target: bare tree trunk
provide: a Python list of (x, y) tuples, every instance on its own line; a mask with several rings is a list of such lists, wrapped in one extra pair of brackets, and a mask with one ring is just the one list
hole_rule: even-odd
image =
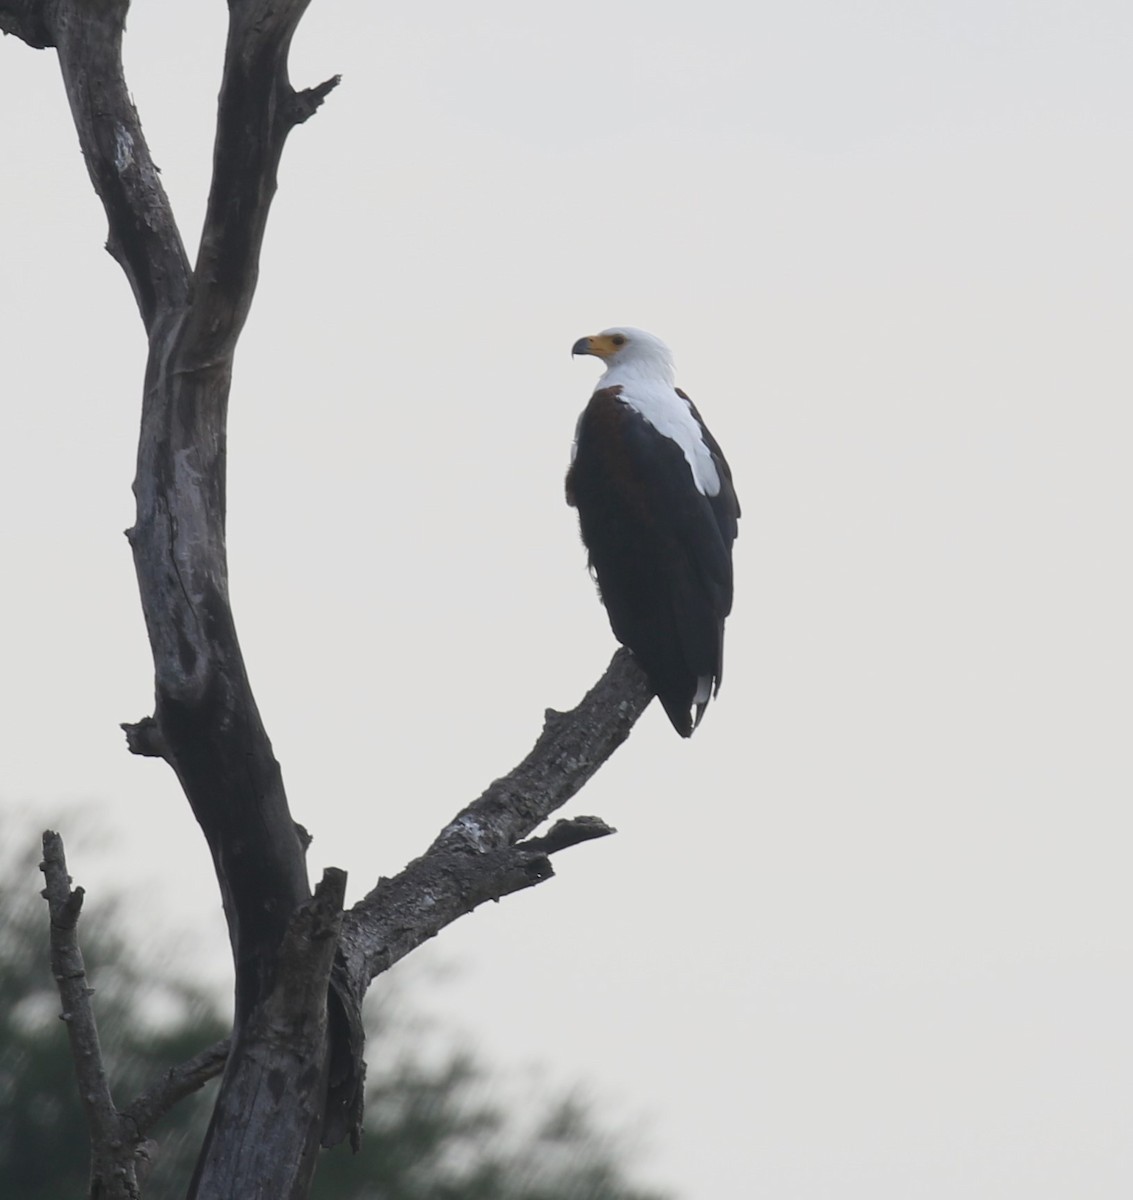
[[(477, 904), (536, 884), (551, 875), (550, 853), (613, 831), (592, 817), (561, 822), (544, 837), (522, 840), (578, 789), (624, 739), (653, 694), (631, 655), (619, 650), (602, 680), (570, 714), (548, 713), (543, 734), (526, 760), (452, 820), (428, 851), (392, 880), (383, 880), (343, 919), (344, 874), (330, 869), (312, 896), (305, 866), (306, 835), (291, 817), (279, 769), (249, 685), (229, 603), (225, 534), (226, 417), (235, 348), (253, 297), (278, 164), (290, 129), (313, 114), (338, 79), (304, 91), (293, 90), (286, 71), (290, 41), (309, 0), (229, 0), (230, 23), (218, 115), (211, 189), (196, 266), (191, 268), (124, 80), (120, 57), (127, 0), (0, 0), (0, 29), (37, 48), (55, 47), (89, 174), (109, 219), (108, 247), (129, 279), (149, 341), (136, 480), (137, 517), (130, 538), (155, 670), (154, 716), (125, 727), (132, 752), (164, 758), (175, 771), (210, 847), (225, 910), (235, 966), (236, 1014), (232, 1042), (196, 1057), (121, 1111), (115, 1108), (102, 1072), (90, 999), (60, 984), (65, 1009), (80, 1012), (91, 1033), (79, 1075), (96, 1081), (101, 1104), (91, 1111), (92, 1197), (140, 1196), (134, 1165), (149, 1127), (176, 1099), (224, 1066), (224, 1080), (189, 1195), (197, 1200), (300, 1200), (308, 1194), (318, 1147), (359, 1133), (363, 1074), (360, 1002), (373, 977)], [(54, 880), (53, 921), (70, 922), (66, 953), (79, 954), (74, 932), (82, 889), (70, 894), (61, 847), (45, 842), (45, 869)]]
[(290, 40), (307, 2), (233, 0), (218, 118), (213, 179), (196, 270), (191, 269), (122, 74), (121, 38), (127, 6), (119, 0), (63, 0), (56, 4), (21, 4), (19, 20), (36, 23), (36, 40), (55, 46), (88, 170), (108, 215), (110, 249), (129, 277), (149, 339), (135, 494), (138, 520), (129, 532), (155, 668), (155, 716), (130, 732), (133, 749), (165, 758), (175, 770), (209, 845), (224, 902), (236, 972), (236, 1024), (220, 1098), (191, 1193), (198, 1197), (305, 1197), (324, 1120), (327, 1049), (326, 995), (345, 887), (340, 878), (311, 907), (302, 836), (291, 818), (279, 769), (248, 682), (229, 604), (225, 533), (226, 417), (235, 347), (255, 291), (260, 250), (285, 139), (294, 126), (312, 114), (335, 81), (301, 94), (289, 85), (286, 63)]

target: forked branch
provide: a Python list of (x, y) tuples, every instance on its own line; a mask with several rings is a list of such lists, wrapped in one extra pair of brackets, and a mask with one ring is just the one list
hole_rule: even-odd
[(373, 978), (453, 921), (483, 903), (539, 883), (553, 874), (548, 854), (614, 831), (593, 817), (558, 824), (543, 838), (521, 841), (576, 793), (625, 740), (654, 695), (648, 680), (632, 655), (623, 649), (616, 652), (603, 676), (574, 709), (566, 713), (547, 710), (543, 732), (528, 756), (507, 775), (494, 782), (443, 829), (428, 851), (391, 879), (384, 879), (346, 914), (342, 937), (345, 983), (351, 993), (360, 998)]

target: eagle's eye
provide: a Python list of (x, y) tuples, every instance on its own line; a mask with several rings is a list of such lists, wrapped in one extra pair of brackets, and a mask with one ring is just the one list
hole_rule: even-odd
[(616, 346), (620, 347), (624, 345), (627, 339), (624, 335), (616, 334), (611, 337), (612, 343)]

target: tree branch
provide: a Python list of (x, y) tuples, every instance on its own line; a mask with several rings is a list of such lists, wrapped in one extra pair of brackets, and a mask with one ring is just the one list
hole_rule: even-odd
[(0, 0), (0, 32), (15, 36), (34, 49), (48, 48), (55, 45), (51, 26), (50, 13), (54, 6), (43, 0)]
[(230, 0), (229, 32), (219, 104), (212, 179), (195, 272), (197, 287), (186, 349), (190, 366), (206, 367), (231, 357), (251, 304), (257, 282), (260, 252), (285, 141), (293, 127), (309, 118), (339, 81), (339, 76), (298, 94), (290, 85), (287, 62), (291, 39), (310, 0)]
[(175, 770), (212, 850), (234, 949), (237, 1025), (273, 987), (276, 951), (293, 911), (310, 897), (302, 840), (290, 815), (281, 775), (248, 680), (229, 601), (226, 549), (226, 421), (234, 348), (255, 291), (261, 246), (276, 185), (276, 172), (288, 131), (317, 108), (332, 82), (297, 97), (287, 78), (287, 51), (308, 0), (230, 0), (229, 32), (218, 112), (213, 176), (191, 296), (183, 307), (156, 325), (147, 372), (136, 482), (137, 522), (129, 532), (155, 665), (156, 706), (153, 718), (125, 728), (132, 752), (165, 757)]
[(62, 839), (58, 833), (46, 831), (43, 836), (43, 859), (41, 866), (47, 884), (42, 892), (49, 905), (52, 970), (62, 1002), (61, 1018), (66, 1025), (91, 1147), (90, 1195), (109, 1200), (137, 1200), (139, 1195), (137, 1172), (140, 1138), (133, 1136), (115, 1107), (103, 1063), (96, 1022), (91, 999), (94, 989), (88, 984), (83, 956), (78, 940), (77, 925), (84, 898), (83, 888), (71, 889)]
[(441, 831), (429, 851), (481, 851), (513, 844), (544, 822), (550, 814), (576, 794), (627, 737), (654, 694), (642, 669), (628, 650), (618, 649), (603, 676), (570, 713), (547, 710), (543, 731), (532, 751), (513, 771), (495, 782)]
[(147, 716), (135, 723), (121, 723), (120, 728), (125, 732), (128, 751), (139, 756), (165, 758), (169, 755), (159, 727), (152, 717)]
[(556, 822), (545, 836), (527, 839), (519, 844), (519, 849), (549, 855), (564, 849), (616, 833), (615, 829), (599, 818), (591, 816), (580, 816), (570, 819), (562, 819)]
[(185, 303), (189, 293), (189, 265), (172, 212), (124, 81), (121, 56), (121, 42), (128, 0), (0, 0), (0, 27), (37, 47), (56, 46), (69, 104), (90, 178), (103, 204), (109, 224), (107, 248), (122, 267), (130, 283), (147, 331), (152, 331), (157, 315)]
[(559, 823), (543, 838), (519, 841), (572, 797), (626, 739), (654, 695), (642, 669), (627, 650), (617, 650), (602, 678), (570, 713), (547, 711), (544, 728), (534, 748), (512, 772), (498, 780), (445, 827), (426, 853), (392, 879), (384, 879), (346, 914), (342, 934), (344, 986), (360, 1000), (371, 980), (454, 920), (483, 903), (536, 884), (554, 875), (548, 854), (614, 831), (594, 817)]
[(225, 1038), (184, 1062), (165, 1071), (157, 1081), (135, 1099), (120, 1115), (131, 1124), (139, 1140), (181, 1100), (200, 1089), (204, 1084), (222, 1073), (230, 1051), (231, 1039)]

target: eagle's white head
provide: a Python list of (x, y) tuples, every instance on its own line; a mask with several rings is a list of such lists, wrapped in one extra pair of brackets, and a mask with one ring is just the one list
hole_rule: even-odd
[(634, 379), (662, 382), (672, 387), (674, 380), (674, 365), (670, 349), (661, 339), (645, 331), (630, 327), (615, 327), (578, 340), (572, 348), (572, 355), (593, 355), (604, 361), (606, 370), (598, 385), (605, 386)]

